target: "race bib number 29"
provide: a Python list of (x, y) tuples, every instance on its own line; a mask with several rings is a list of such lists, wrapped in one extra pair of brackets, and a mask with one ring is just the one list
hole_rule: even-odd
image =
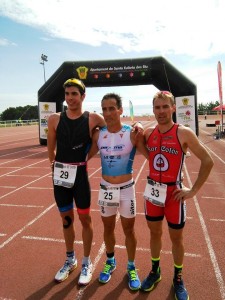
[(55, 162), (54, 165), (54, 175), (53, 179), (54, 181), (54, 185), (62, 186), (68, 188), (74, 187), (73, 186), (75, 181), (77, 170), (77, 166), (63, 163)]

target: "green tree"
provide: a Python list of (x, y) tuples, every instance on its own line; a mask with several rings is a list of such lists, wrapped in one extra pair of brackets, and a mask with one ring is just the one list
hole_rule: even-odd
[(5, 121), (10, 120), (17, 120), (21, 118), (21, 120), (25, 120), (38, 119), (38, 106), (32, 106), (28, 105), (24, 107), (21, 107), (21, 106), (13, 108), (11, 107), (2, 112), (1, 116), (1, 120)]

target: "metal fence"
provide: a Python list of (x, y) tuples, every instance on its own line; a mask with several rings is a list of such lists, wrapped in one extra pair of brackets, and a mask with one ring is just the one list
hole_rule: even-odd
[(39, 120), (37, 119), (33, 119), (31, 120), (14, 120), (0, 121), (0, 128), (3, 127), (8, 127), (25, 126), (34, 125), (38, 125)]

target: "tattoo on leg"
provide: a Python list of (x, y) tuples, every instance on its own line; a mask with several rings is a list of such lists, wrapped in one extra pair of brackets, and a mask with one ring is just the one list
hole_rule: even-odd
[(63, 224), (63, 226), (65, 229), (69, 228), (72, 222), (72, 220), (70, 216), (65, 216), (64, 218), (67, 222), (67, 224)]

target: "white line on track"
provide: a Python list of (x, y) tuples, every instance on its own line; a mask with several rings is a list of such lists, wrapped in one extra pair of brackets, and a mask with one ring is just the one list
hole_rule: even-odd
[(28, 223), (26, 225), (16, 232), (5, 241), (1, 244), (0, 245), (0, 249), (2, 248), (9, 243), (20, 234), (30, 226), (32, 225), (39, 219), (44, 215), (51, 209), (56, 205), (54, 204), (51, 205), (47, 208), (40, 214), (35, 218)]
[(225, 200), (225, 198), (223, 197), (213, 197), (207, 196), (203, 196), (200, 198), (208, 199), (212, 199)]
[(210, 152), (216, 157), (224, 164), (225, 164), (225, 161), (221, 158), (213, 151), (207, 146), (204, 144), (204, 147), (207, 148), (208, 151)]
[[(38, 164), (47, 160), (48, 159), (44, 159), (44, 160), (39, 161), (29, 165), (28, 166), (20, 167), (17, 169), (13, 171), (0, 175), (0, 177), (4, 177), (15, 172), (22, 170), (34, 165)], [(47, 175), (51, 174), (51, 172), (47, 174)]]
[[(104, 241), (99, 249), (98, 253), (94, 260), (93, 267), (93, 273), (98, 263), (105, 251), (105, 246)], [(76, 293), (75, 300), (81, 300), (84, 295), (85, 289), (88, 287), (86, 286), (83, 287), (82, 286), (77, 294)], [(136, 177), (135, 180), (135, 182), (137, 182), (144, 167), (147, 161), (146, 159), (143, 163), (142, 167), (140, 168), (139, 172)], [(119, 219), (119, 214), (117, 214), (116, 222), (116, 224)], [(97, 171), (101, 169), (100, 167), (99, 169), (94, 172), (90, 177), (94, 175)]]
[(5, 194), (2, 196), (0, 198), (1, 199), (19, 190), (24, 188), (25, 187), (26, 187), (31, 184), (35, 182), (48, 176), (49, 176), (49, 173), (41, 177), (39, 177), (39, 178), (32, 181), (14, 190), (6, 194)]
[[(200, 254), (190, 253), (185, 253), (184, 255), (188, 257), (194, 257), (198, 258), (202, 256)], [(135, 249), (137, 250), (136, 251), (150, 252), (150, 249), (149, 248), (145, 248), (139, 247)], [(161, 253), (169, 255), (172, 255), (172, 251), (169, 251), (161, 250)], [(115, 245), (115, 248), (124, 249), (126, 249), (126, 246), (122, 245)]]
[[(215, 252), (213, 248), (212, 243), (210, 239), (208, 231), (205, 223), (204, 218), (202, 213), (196, 196), (193, 197), (194, 201), (194, 202), (197, 212), (200, 222), (203, 232), (210, 257), (213, 267), (216, 277), (218, 285), (220, 290), (221, 298), (223, 300), (225, 300), (225, 287), (223, 279), (217, 260)], [(184, 167), (187, 178), (190, 187), (191, 186), (193, 185), (189, 176), (186, 164), (184, 164)]]
[(44, 151), (42, 151), (28, 155), (14, 159), (11, 159), (5, 162), (0, 163), (0, 165), (5, 165), (3, 164), (11, 163), (18, 160), (33, 156), (38, 155), (41, 153), (46, 152), (46, 150)]
[[(47, 241), (52, 242), (56, 242), (65, 243), (65, 240), (63, 239), (57, 239), (44, 237), (30, 236), (22, 236), (23, 239), (32, 240)], [(83, 241), (77, 241), (77, 239), (74, 243), (74, 244), (78, 244), (82, 245), (83, 243)], [(95, 242), (93, 242), (92, 245), (95, 245)]]
[[(5, 154), (0, 155), (0, 158), (7, 156), (14, 155), (12, 154), (17, 154), (28, 150), (26, 149), (18, 151), (17, 151)], [(33, 147), (29, 148), (29, 151), (33, 149), (41, 148), (38, 146)]]
[(45, 206), (30, 205), (24, 205), (12, 204), (8, 204), (0, 203), (0, 206), (9, 207), (21, 207), (25, 208), (23, 207), (28, 208), (42, 208)]

